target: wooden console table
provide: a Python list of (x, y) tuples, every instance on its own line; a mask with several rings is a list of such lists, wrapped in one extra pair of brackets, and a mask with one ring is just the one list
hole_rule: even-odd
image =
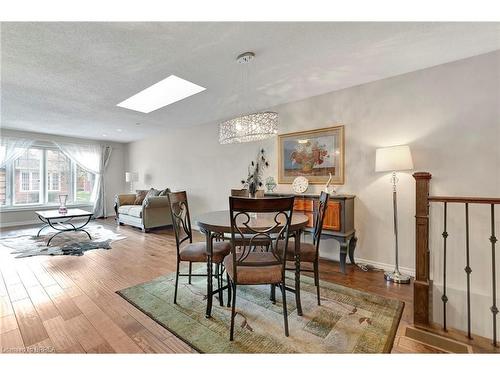
[[(322, 235), (335, 238), (340, 244), (340, 266), (342, 273), (346, 273), (346, 258), (348, 254), (351, 264), (355, 264), (354, 255), (357, 239), (355, 235), (354, 220), (354, 195), (330, 195), (327, 208), (324, 219)], [(296, 194), (274, 193), (266, 193), (265, 196), (286, 196), (295, 195), (294, 212), (299, 212), (310, 218), (305, 230), (306, 231), (312, 232), (314, 227), (314, 216), (318, 206), (319, 194)]]

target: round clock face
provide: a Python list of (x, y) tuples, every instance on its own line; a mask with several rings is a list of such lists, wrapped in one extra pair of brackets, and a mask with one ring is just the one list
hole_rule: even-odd
[(300, 176), (295, 178), (292, 184), (292, 189), (293, 187), (294, 192), (298, 193), (302, 193), (306, 191), (308, 187), (308, 182), (307, 178), (303, 177), (304, 176)]

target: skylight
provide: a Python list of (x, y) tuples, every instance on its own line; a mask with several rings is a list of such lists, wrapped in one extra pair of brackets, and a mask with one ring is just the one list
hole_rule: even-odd
[(206, 88), (202, 87), (191, 82), (178, 77), (174, 75), (170, 75), (170, 76), (143, 90), (118, 104), (117, 106), (145, 113), (149, 113), (155, 110), (181, 100), (205, 90)]

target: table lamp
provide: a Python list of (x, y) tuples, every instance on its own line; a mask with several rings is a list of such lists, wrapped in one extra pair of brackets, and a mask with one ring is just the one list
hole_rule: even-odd
[(130, 192), (133, 193), (133, 182), (137, 182), (138, 180), (138, 173), (136, 172), (126, 172), (125, 175), (126, 182), (130, 183)]
[(396, 171), (409, 170), (413, 169), (413, 164), (409, 146), (405, 145), (401, 145), (392, 147), (378, 148), (376, 151), (376, 163), (375, 172), (392, 172), (391, 182), (393, 185), (393, 208), (394, 226), (395, 248), (395, 268), (393, 272), (386, 272), (384, 276), (386, 280), (396, 283), (401, 283), (405, 284), (410, 282), (410, 277), (400, 273), (398, 263), (398, 232), (397, 209), (397, 191), (396, 187), (398, 180)]

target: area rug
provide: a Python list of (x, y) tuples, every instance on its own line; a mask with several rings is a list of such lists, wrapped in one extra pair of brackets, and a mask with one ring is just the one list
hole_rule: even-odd
[[(297, 316), (294, 294), (287, 293), (290, 337), (284, 335), (281, 295), (277, 289), (277, 301), (274, 306), (269, 299), (269, 286), (238, 286), (236, 306), (236, 318), (234, 342), (229, 342), (230, 308), (221, 306), (215, 298), (211, 319), (205, 318), (206, 298), (206, 278), (193, 278), (192, 285), (182, 281), (185, 277), (180, 279), (177, 301), (177, 306), (173, 304), (174, 283), (175, 273), (116, 292), (125, 299), (199, 352), (208, 353), (387, 353), (391, 351), (397, 329), (404, 306), (403, 302), (365, 293), (349, 288), (321, 281), (321, 306), (317, 305), (315, 288), (313, 278), (301, 276), (301, 298), (304, 316)], [(294, 285), (290, 274), (286, 284)]]
[(111, 242), (126, 238), (126, 237), (102, 226), (102, 225), (91, 223), (84, 228), (91, 234), (92, 240), (83, 232), (72, 232), (62, 233), (56, 236), (51, 242), (49, 247), (46, 246), (48, 239), (57, 232), (55, 230), (46, 228), (38, 238), (36, 235), (38, 229), (31, 229), (19, 235), (7, 236), (2, 235), (0, 239), (0, 247), (6, 248), (12, 250), (11, 254), (16, 254), (16, 258), (20, 258), (43, 255), (73, 255), (82, 256), (87, 250), (102, 249), (111, 249)]

